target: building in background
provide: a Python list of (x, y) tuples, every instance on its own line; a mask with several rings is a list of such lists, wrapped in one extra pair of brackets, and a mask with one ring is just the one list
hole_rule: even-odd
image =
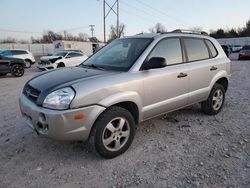
[(238, 46), (243, 46), (250, 45), (250, 37), (240, 37), (238, 38), (227, 38), (217, 39), (220, 44), (223, 45), (236, 46), (240, 45)]

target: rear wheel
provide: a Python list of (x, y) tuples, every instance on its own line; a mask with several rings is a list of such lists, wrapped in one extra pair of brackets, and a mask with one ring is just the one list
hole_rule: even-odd
[(18, 64), (14, 64), (11, 68), (11, 74), (16, 77), (20, 77), (23, 76), (24, 72), (24, 67), (22, 65)]
[(135, 134), (135, 122), (130, 112), (129, 113), (126, 109), (119, 107), (112, 107), (108, 109), (104, 112), (104, 113), (100, 115), (94, 126), (94, 142), (96, 151), (103, 157), (106, 158), (113, 158), (123, 153), (128, 149), (132, 142)]
[(225, 88), (221, 85), (216, 83), (212, 89), (210, 94), (207, 100), (203, 102), (202, 101), (201, 108), (202, 106), (202, 111), (206, 114), (210, 115), (214, 115), (220, 112), (224, 104), (225, 96)]

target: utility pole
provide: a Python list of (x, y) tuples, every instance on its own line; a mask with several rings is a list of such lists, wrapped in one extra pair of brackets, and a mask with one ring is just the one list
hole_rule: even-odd
[[(104, 30), (104, 42), (106, 42), (106, 19), (109, 14), (111, 11), (116, 15), (117, 19), (117, 38), (119, 35), (119, 0), (115, 0), (115, 1), (112, 5), (111, 7), (111, 5), (107, 3), (107, 0), (103, 0), (103, 14)], [(108, 8), (108, 12), (106, 14), (106, 7)], [(114, 8), (116, 5), (116, 11)]]
[(89, 25), (91, 32), (92, 37), (93, 39), (93, 34), (95, 25)]

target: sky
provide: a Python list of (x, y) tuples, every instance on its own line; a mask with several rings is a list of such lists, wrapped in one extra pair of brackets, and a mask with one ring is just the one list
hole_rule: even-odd
[[(125, 24), (125, 36), (132, 35), (143, 32), (149, 32), (149, 28), (151, 28), (157, 23), (161, 23), (169, 31), (180, 28), (183, 29), (188, 29), (196, 27), (200, 27), (205, 31), (215, 30), (221, 28), (225, 29), (243, 27), (248, 19), (250, 21), (250, 15), (249, 11), (250, 5), (250, 0), (119, 0), (119, 4), (120, 22)], [(46, 30), (51, 30), (63, 34), (64, 30), (76, 35), (81, 32), (91, 35), (89, 25), (95, 25), (94, 36), (103, 41), (103, 0), (0, 0), (0, 39), (8, 37), (13, 37), (19, 39), (28, 39), (32, 36), (36, 38), (41, 37)], [(107, 17), (106, 22), (107, 38), (109, 31), (110, 24), (116, 24), (116, 16), (111, 12)], [(116, 1), (114, 0), (106, 0), (107, 3), (111, 5)]]

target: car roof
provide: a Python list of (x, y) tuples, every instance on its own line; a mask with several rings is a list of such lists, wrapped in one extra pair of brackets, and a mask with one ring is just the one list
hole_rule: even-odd
[(178, 32), (166, 32), (164, 33), (142, 33), (132, 36), (128, 36), (123, 38), (150, 38), (154, 39), (170, 37), (185, 37), (202, 38), (209, 39), (213, 38), (205, 34), (192, 33)]
[(28, 50), (24, 49), (0, 49), (0, 51), (5, 51), (10, 50), (8, 51), (14, 50), (19, 51), (23, 51), (30, 52)]

